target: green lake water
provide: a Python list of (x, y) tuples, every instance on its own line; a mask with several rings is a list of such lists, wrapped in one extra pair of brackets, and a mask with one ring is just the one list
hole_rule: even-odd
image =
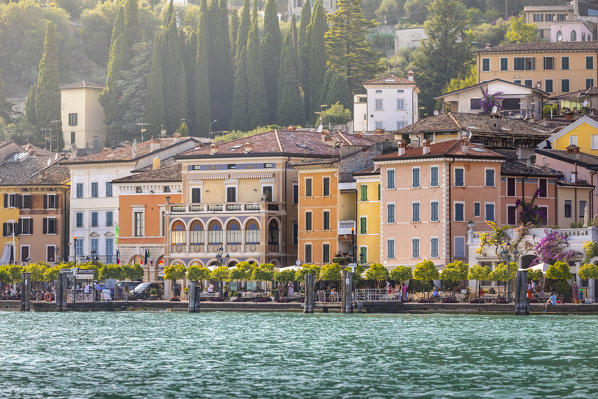
[(362, 315), (279, 313), (206, 313), (194, 314), (167, 312), (70, 313), (0, 312), (0, 398), (99, 398), (103, 397), (174, 398), (468, 398), (598, 398), (598, 316), (531, 316), (527, 317), (470, 315)]

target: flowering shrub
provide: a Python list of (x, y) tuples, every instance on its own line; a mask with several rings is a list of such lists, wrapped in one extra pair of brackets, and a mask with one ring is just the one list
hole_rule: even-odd
[(564, 250), (568, 247), (567, 236), (555, 231), (549, 232), (547, 230), (547, 235), (537, 244), (534, 251), (536, 258), (532, 261), (531, 265), (542, 263), (554, 264), (557, 261), (561, 261), (566, 262), (575, 255), (575, 251), (571, 250)]
[(489, 94), (487, 89), (481, 88), (482, 94), (482, 98), (480, 102), (481, 110), (482, 108), (483, 113), (490, 113), (495, 105), (498, 109), (502, 109), (501, 102), (503, 98), (501, 97), (503, 93), (501, 92), (497, 92), (493, 94)]

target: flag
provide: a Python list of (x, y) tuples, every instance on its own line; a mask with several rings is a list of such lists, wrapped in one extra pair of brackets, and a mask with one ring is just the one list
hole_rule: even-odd
[(118, 246), (119, 232), (119, 228), (118, 224), (115, 224), (115, 245)]
[(149, 262), (150, 253), (149, 249), (146, 249), (145, 252), (145, 258), (144, 260), (146, 265), (150, 263)]
[(120, 253), (119, 249), (117, 249), (116, 254), (116, 264), (119, 265), (120, 263)]

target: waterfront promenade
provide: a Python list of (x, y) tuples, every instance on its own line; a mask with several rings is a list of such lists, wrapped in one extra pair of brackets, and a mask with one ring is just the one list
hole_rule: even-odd
[[(485, 304), (459, 303), (422, 303), (380, 302), (364, 302), (355, 304), (354, 313), (405, 313), (412, 314), (435, 313), (460, 314), (513, 314), (515, 304), (499, 304), (489, 303)], [(179, 311), (186, 312), (188, 308), (188, 301), (139, 300), (135, 301), (85, 302), (67, 304), (67, 311)], [(303, 312), (303, 303), (249, 302), (217, 302), (203, 301), (200, 306), (200, 312), (224, 311), (229, 312)], [(547, 314), (598, 314), (598, 304), (578, 304), (566, 303), (548, 306)], [(341, 309), (340, 303), (316, 303), (314, 311), (318, 313), (340, 313)], [(56, 306), (54, 302), (33, 301), (31, 305), (31, 311), (56, 311)], [(21, 302), (17, 300), (5, 300), (0, 302), (0, 310), (20, 310)], [(531, 303), (531, 314), (545, 314), (544, 304), (538, 303)]]

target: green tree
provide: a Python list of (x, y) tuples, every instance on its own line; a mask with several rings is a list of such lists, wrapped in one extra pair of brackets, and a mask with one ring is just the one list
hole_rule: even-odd
[(489, 280), (490, 270), (488, 267), (479, 265), (473, 265), (469, 270), (467, 277), (467, 279), (472, 280), (476, 280), (476, 296), (480, 297), (479, 296), (479, 281), (484, 280)]
[(186, 32), (180, 28), (182, 47), (184, 50), (183, 54), (187, 91), (187, 113), (186, 122), (189, 132), (192, 136), (198, 136), (196, 129), (196, 122), (194, 113), (195, 109), (196, 94), (194, 89), (197, 76), (196, 74), (198, 38), (196, 30), (188, 31)]
[(212, 120), (218, 120), (217, 125), (223, 129), (228, 128), (232, 112), (233, 90), (233, 69), (229, 31), (227, 4), (226, 0), (211, 0), (208, 9), (208, 35), (209, 39), (208, 54), (208, 70), (210, 94), (211, 106), (211, 116)]
[(160, 128), (164, 125), (166, 116), (166, 108), (164, 94), (164, 86), (163, 81), (164, 77), (162, 63), (162, 31), (157, 31), (155, 36), (151, 62), (150, 73), (147, 82), (148, 90), (148, 94), (146, 110), (146, 118), (150, 123), (152, 131), (156, 134), (160, 133)]
[(238, 12), (236, 10), (232, 12), (230, 20), (230, 35), (231, 49), (231, 53), (233, 57), (233, 58), (237, 55), (236, 48), (237, 38), (240, 25), (240, 21)]
[(328, 64), (346, 78), (353, 93), (363, 91), (362, 82), (370, 79), (383, 70), (384, 66), (381, 61), (381, 55), (372, 49), (371, 43), (367, 40), (366, 35), (376, 26), (376, 22), (365, 18), (361, 9), (361, 0), (339, 0), (337, 10), (330, 18), (330, 28), (326, 34), (326, 46), (329, 58)]
[(291, 31), (286, 34), (284, 39), (280, 63), (279, 82), (278, 86), (279, 90), (277, 110), (277, 123), (281, 125), (300, 124), (303, 119), (303, 103), (300, 92), (298, 72), (296, 68), (296, 56), (294, 52), (292, 37), (293, 33)]
[(267, 101), (263, 101), (266, 95), (263, 71), (263, 63), (258, 23), (257, 19), (255, 19), (249, 34), (247, 49), (247, 70), (248, 92), (248, 124), (247, 128), (252, 128), (263, 125), (267, 122), (268, 116)]
[(365, 276), (366, 280), (376, 281), (378, 287), (380, 282), (385, 281), (389, 279), (389, 274), (387, 269), (382, 265), (377, 263), (373, 263), (365, 272)]
[(103, 281), (108, 280), (106, 279), (123, 280), (125, 277), (125, 273), (124, 269), (121, 265), (109, 264), (104, 264), (99, 268), (98, 275), (99, 279)]
[(396, 267), (390, 271), (389, 275), (390, 279), (396, 282), (404, 283), (404, 282), (413, 278), (413, 275), (411, 267), (405, 266), (398, 266)]
[(195, 135), (206, 138), (209, 134), (209, 127), (211, 120), (209, 72), (208, 56), (209, 42), (208, 32), (209, 26), (208, 17), (207, 0), (202, 0), (198, 28), (199, 30), (197, 42), (195, 74), (195, 99), (194, 110), (192, 117), (195, 127)]
[(241, 16), (240, 23), (237, 34), (235, 48), (236, 52), (234, 53), (236, 58), (238, 58), (242, 49), (246, 49), (249, 32), (251, 25), (250, 0), (244, 0), (243, 7), (241, 11)]
[(274, 281), (275, 281), (279, 283), (286, 283), (294, 281), (295, 277), (295, 273), (296, 272), (291, 269), (286, 269), (274, 273)]
[(279, 24), (277, 8), (276, 4), (277, 0), (267, 0), (266, 4), (264, 20), (264, 27), (262, 51), (262, 59), (266, 98), (268, 102), (269, 110), (269, 122), (276, 120), (276, 113), (278, 94), (279, 72), (281, 57), (282, 37)]
[(341, 104), (346, 108), (350, 109), (352, 105), (351, 91), (346, 78), (335, 70), (331, 68), (329, 68), (326, 73), (320, 95), (323, 104), (331, 105), (337, 103), (337, 102)]
[(253, 269), (251, 277), (251, 280), (258, 281), (272, 281), (274, 278), (274, 264), (269, 264), (263, 263)]
[(140, 281), (143, 279), (144, 273), (143, 267), (139, 264), (135, 264), (131, 265), (125, 265), (123, 266), (124, 270), (124, 276), (127, 280), (132, 281)]
[(515, 278), (517, 270), (517, 263), (511, 262), (508, 268), (506, 263), (499, 263), (495, 268), (489, 275), (490, 279), (494, 281), (506, 282)]
[(324, 126), (328, 126), (328, 124), (335, 125), (340, 125), (348, 123), (352, 119), (351, 112), (347, 109), (343, 107), (344, 106), (339, 103), (334, 104), (324, 111), (323, 111), (321, 115), (322, 117), (321, 121)]
[(166, 266), (164, 270), (164, 279), (167, 280), (174, 280), (172, 281), (183, 279), (185, 278), (187, 274), (187, 270), (185, 266), (182, 264), (174, 264), (172, 265)]
[(226, 266), (220, 266), (211, 271), (210, 276), (210, 280), (213, 280), (221, 282), (223, 281), (227, 281), (229, 277), (229, 268)]
[(566, 263), (561, 261), (557, 261), (552, 265), (550, 265), (546, 274), (546, 278), (557, 280), (566, 280), (571, 278), (570, 266)]
[(439, 279), (439, 273), (437, 268), (432, 261), (423, 261), (415, 265), (413, 272), (413, 278), (416, 280), (421, 281), (427, 285), (433, 280)]
[(196, 264), (192, 264), (194, 265), (190, 265), (187, 271), (187, 278), (192, 281), (196, 281), (196, 282), (209, 279), (210, 275), (210, 271), (207, 267)]
[(458, 90), (478, 84), (477, 83), (477, 66), (474, 64), (472, 64), (468, 72), (464, 77), (460, 78), (452, 78), (449, 82), (447, 86), (443, 91), (443, 93), (446, 93)]
[(453, 283), (453, 289), (457, 283), (466, 279), (467, 279), (468, 269), (468, 265), (461, 261), (457, 261), (447, 264), (446, 266), (441, 272), (440, 279), (449, 282)]
[(30, 277), (32, 282), (43, 282), (44, 280), (44, 275), (46, 271), (50, 268), (50, 266), (44, 263), (31, 263), (25, 268), (25, 272), (26, 272), (30, 273)]
[(235, 71), (234, 91), (232, 117), (231, 124), (234, 129), (243, 130), (247, 129), (249, 123), (248, 104), (248, 93), (249, 89), (248, 84), (246, 49), (243, 48), (237, 58), (237, 63)]
[(321, 269), (318, 276), (318, 280), (322, 281), (333, 282), (337, 282), (341, 280), (341, 266), (336, 263), (331, 263), (329, 264), (325, 264)]
[(322, 0), (316, 0), (311, 20), (307, 30), (307, 34), (309, 39), (308, 50), (308, 54), (307, 77), (308, 81), (307, 85), (304, 89), (305, 99), (307, 106), (307, 121), (314, 120), (314, 112), (319, 111), (321, 103), (321, 90), (326, 72), (326, 63), (327, 59), (326, 52), (326, 45), (324, 36), (328, 28), (326, 17), (326, 13), (322, 4)]
[(509, 43), (532, 43), (538, 41), (538, 37), (537, 28), (535, 24), (530, 24), (526, 23), (523, 15), (515, 18), (512, 18), (509, 20), (508, 27), (505, 37), (505, 41)]
[(1, 121), (2, 119), (6, 123), (10, 122), (12, 111), (12, 105), (6, 98), (4, 87), (4, 82), (0, 73), (0, 124), (2, 123)]
[(426, 22), (425, 27), (428, 38), (422, 42), (422, 46), (414, 53), (414, 69), (418, 86), (421, 91), (419, 98), (420, 104), (424, 110), (424, 114), (428, 115), (433, 112), (435, 102), (434, 98), (447, 86), (451, 78), (460, 76), (469, 69), (472, 59), (464, 31), (467, 24), (467, 11), (461, 2), (457, 0), (433, 0), (429, 7), (429, 18)]
[(56, 39), (56, 27), (54, 23), (50, 22), (47, 26), (46, 34), (44, 40), (44, 51), (39, 66), (39, 71), (35, 96), (35, 110), (38, 128), (48, 128), (52, 126), (52, 121), (60, 120), (60, 101), (59, 78), (59, 70)]
[(295, 272), (295, 280), (298, 281), (304, 281), (304, 278), (306, 274), (315, 274), (315, 275), (317, 279), (319, 275), (322, 268), (320, 266), (311, 264), (303, 264), (301, 268)]
[(32, 125), (37, 125), (37, 120), (35, 104), (36, 104), (35, 96), (36, 90), (36, 85), (35, 83), (30, 86), (28, 95), (25, 102), (25, 121)]
[(584, 265), (580, 267), (578, 274), (583, 279), (598, 279), (598, 266), (594, 264), (584, 264)]
[(307, 116), (308, 108), (308, 101), (307, 94), (309, 90), (309, 32), (308, 27), (310, 23), (312, 16), (311, 0), (306, 0), (303, 5), (301, 12), (299, 24), (299, 29), (297, 37), (298, 70), (300, 83), (304, 97), (304, 115)]
[(543, 273), (542, 270), (532, 270), (528, 269), (528, 277), (529, 281), (538, 281), (543, 277)]

